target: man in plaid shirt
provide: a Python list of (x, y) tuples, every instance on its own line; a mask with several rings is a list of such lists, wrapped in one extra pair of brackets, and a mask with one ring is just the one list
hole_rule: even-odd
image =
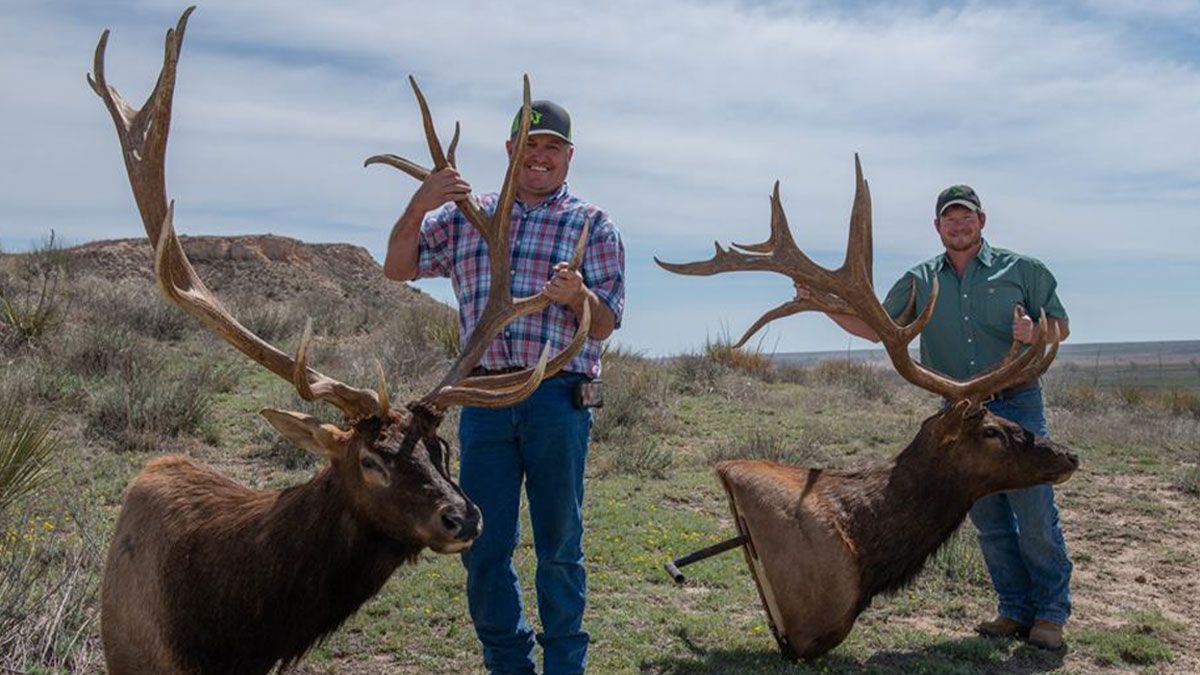
[[(589, 635), (581, 628), (587, 585), (582, 550), (582, 505), (584, 472), (592, 410), (576, 406), (575, 389), (600, 374), (600, 343), (620, 325), (624, 304), (624, 249), (617, 229), (605, 212), (571, 194), (565, 182), (574, 149), (568, 112), (551, 101), (535, 101), (526, 152), (516, 177), (516, 198), (512, 212), (511, 292), (517, 298), (543, 291), (554, 303), (541, 312), (514, 320), (492, 341), (479, 364), (485, 372), (501, 372), (535, 365), (545, 342), (557, 353), (571, 340), (586, 302), (593, 316), (587, 344), (558, 376), (545, 380), (531, 397), (513, 407), (497, 409), (463, 407), (460, 425), (460, 487), (482, 510), (486, 527), (463, 558), (468, 574), (468, 604), (489, 672), (535, 674), (535, 633), (526, 621), (519, 583), (511, 557), (518, 540), (521, 483), (524, 479), (537, 558), (536, 584), (541, 631), (536, 637), (543, 650), (546, 675), (570, 675), (584, 672)], [(449, 276), (459, 303), (460, 339), (464, 345), (486, 304), (490, 275), (486, 244), (453, 203), (469, 196), (471, 187), (452, 167), (432, 174), (414, 194), (392, 233), (383, 272), (394, 280)], [(579, 271), (567, 267), (585, 219), (591, 228)], [(490, 214), (496, 208), (497, 194), (479, 196), (480, 206)], [(519, 121), (519, 112), (505, 147), (511, 157)]]

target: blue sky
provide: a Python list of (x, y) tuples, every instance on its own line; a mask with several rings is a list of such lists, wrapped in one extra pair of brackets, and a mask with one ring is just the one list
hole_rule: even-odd
[[(788, 280), (768, 273), (679, 278), (655, 267), (652, 256), (678, 261), (708, 257), (714, 240), (748, 242), (766, 237), (770, 186), (777, 178), (796, 239), (819, 263), (839, 264), (853, 189), (853, 153), (859, 152), (874, 196), (876, 284), (884, 290), (906, 267), (939, 251), (931, 222), (934, 197), (946, 184), (974, 184), (989, 214), (988, 239), (1040, 258), (1056, 273), (1077, 342), (1200, 338), (1200, 34), (1200, 1), (1122, 2), (609, 2), (220, 2), (201, 3), (190, 23), (180, 68), (167, 183), (177, 202), (177, 228), (184, 234), (276, 233), (315, 242), (344, 241), (364, 246), (381, 259), (386, 236), (416, 184), (398, 171), (361, 165), (368, 155), (390, 151), (427, 164), (419, 116), (404, 77), (413, 73), (423, 86), (443, 135), (462, 121), (461, 168), (479, 192), (496, 189), (504, 168), (503, 140), (519, 98), (522, 73), (530, 73), (534, 95), (563, 102), (575, 116), (577, 151), (569, 180), (574, 191), (610, 211), (627, 241), (629, 302), (618, 342), (651, 355), (697, 350), (709, 336), (739, 332), (791, 293)], [(95, 2), (7, 0), (0, 32), (0, 173), (0, 245), (18, 251), (53, 230), (70, 242), (141, 236), (110, 119), (84, 81), (100, 31), (109, 27), (108, 78), (139, 104), (158, 74), (163, 34), (185, 5), (151, 0)], [(804, 315), (773, 323), (762, 345), (774, 351), (863, 348), (821, 316)], [(419, 287), (449, 300), (448, 283), (420, 282)]]

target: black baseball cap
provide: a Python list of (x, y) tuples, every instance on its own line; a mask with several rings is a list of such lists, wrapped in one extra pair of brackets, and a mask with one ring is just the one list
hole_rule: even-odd
[(936, 209), (936, 216), (940, 217), (946, 208), (953, 205), (960, 205), (968, 207), (977, 212), (982, 212), (981, 201), (972, 187), (965, 185), (954, 185), (942, 191), (937, 198)]
[[(555, 135), (569, 143), (573, 143), (572, 139), (570, 115), (565, 108), (551, 101), (545, 100), (539, 100), (531, 102), (531, 110), (530, 135), (545, 134)], [(512, 122), (510, 134), (510, 140), (515, 139), (519, 131), (521, 111), (519, 108)]]

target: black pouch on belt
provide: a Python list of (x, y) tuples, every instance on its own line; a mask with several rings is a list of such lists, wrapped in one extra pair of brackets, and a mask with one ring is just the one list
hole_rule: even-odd
[(582, 380), (574, 388), (573, 395), (575, 407), (580, 409), (595, 408), (599, 408), (603, 407), (603, 382), (599, 379), (592, 379), (590, 380)]

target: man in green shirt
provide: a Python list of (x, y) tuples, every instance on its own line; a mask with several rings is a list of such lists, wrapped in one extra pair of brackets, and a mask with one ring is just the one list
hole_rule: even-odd
[[(937, 199), (934, 224), (946, 251), (910, 269), (890, 290), (883, 304), (893, 317), (899, 316), (906, 307), (914, 279), (916, 283), (916, 312), (921, 312), (928, 302), (933, 278), (938, 280), (939, 292), (932, 317), (920, 336), (920, 362), (953, 378), (965, 380), (993, 366), (1003, 358), (1014, 340), (1030, 344), (1037, 336), (1038, 326), (1033, 318), (1045, 311), (1049, 321), (1057, 325), (1062, 340), (1068, 335), (1068, 317), (1056, 294), (1056, 281), (1048, 269), (1036, 259), (990, 245), (981, 235), (987, 219), (978, 196), (970, 186), (956, 185), (944, 190)], [(1067, 554), (1052, 486), (1046, 484), (992, 495), (979, 500), (970, 512), (999, 601), (998, 616), (977, 626), (981, 634), (999, 637), (1028, 636), (1030, 643), (1053, 650), (1062, 646), (1062, 629), (1070, 613), (1070, 580), (1072, 565)], [(986, 404), (989, 410), (1040, 436), (1048, 435), (1039, 383), (1035, 381), (1000, 392)], [(879, 336), (854, 315), (831, 315), (846, 331), (876, 342)]]

